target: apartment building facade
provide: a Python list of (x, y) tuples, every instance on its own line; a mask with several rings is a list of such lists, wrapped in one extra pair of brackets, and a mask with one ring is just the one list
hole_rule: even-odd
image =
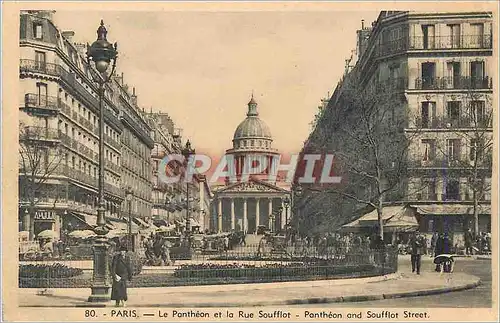
[[(365, 78), (366, 84), (390, 85), (392, 91), (403, 93), (395, 110), (398, 120), (404, 124), (405, 132), (412, 137), (408, 158), (408, 176), (401, 182), (401, 195), (386, 199), (408, 203), (415, 211), (421, 230), (425, 232), (442, 231), (459, 233), (472, 226), (474, 208), (479, 214), (478, 232), (491, 231), (491, 212), (490, 203), (492, 122), (493, 81), (491, 77), (496, 66), (492, 54), (493, 43), (492, 14), (488, 12), (440, 13), (402, 12), (382, 12), (371, 27), (363, 27), (358, 33), (357, 61), (354, 70)], [(338, 110), (343, 85), (341, 81), (302, 150), (307, 151), (321, 145), (319, 133), (335, 135), (333, 128), (328, 128), (332, 123), (327, 121), (336, 115), (333, 111)], [(321, 198), (324, 194), (314, 193), (315, 198)], [(481, 182), (479, 191), (471, 179), (474, 183)]]
[[(153, 186), (152, 197), (153, 205), (152, 216), (154, 223), (158, 226), (166, 226), (174, 231), (181, 232), (186, 229), (186, 220), (188, 212), (186, 200), (187, 196), (187, 185), (182, 181), (174, 183), (166, 183), (162, 181), (162, 175), (173, 176), (182, 173), (184, 168), (183, 164), (176, 161), (172, 161), (166, 164), (166, 169), (163, 168), (162, 162), (167, 155), (182, 155), (182, 151), (183, 147), (182, 142), (181, 129), (175, 127), (174, 123), (170, 116), (166, 113), (154, 112), (148, 113), (148, 119), (154, 131), (154, 139), (155, 145), (151, 155), (153, 168), (152, 175), (152, 182)], [(190, 227), (201, 232), (209, 228), (209, 216), (208, 212), (212, 193), (204, 175), (197, 174), (193, 179), (189, 186), (189, 194), (190, 198), (189, 209)]]
[[(96, 85), (92, 80), (92, 73), (97, 73), (86, 64), (84, 45), (72, 43), (73, 32), (60, 31), (53, 23), (53, 11), (22, 11), (20, 15), (20, 63), (19, 67), (20, 83), (19, 111), (20, 125), (19, 199), (19, 230), (29, 232), (31, 240), (42, 230), (53, 230), (58, 238), (64, 239), (65, 234), (77, 229), (88, 229), (96, 224), (98, 184), (99, 136), (98, 110), (99, 104)], [(149, 133), (151, 129), (147, 125), (132, 96), (124, 89), (123, 80), (115, 79), (106, 85), (105, 97), (103, 101), (105, 120), (105, 189), (106, 215), (110, 229), (127, 229), (128, 204), (124, 202), (126, 187), (131, 187), (134, 193), (133, 214), (139, 217), (150, 216), (151, 210), (151, 171), (150, 156), (153, 143)], [(137, 232), (138, 228), (134, 223), (133, 231)]]

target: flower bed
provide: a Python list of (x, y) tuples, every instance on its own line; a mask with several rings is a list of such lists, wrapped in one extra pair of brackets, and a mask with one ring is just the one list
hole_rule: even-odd
[(353, 273), (364, 273), (374, 271), (375, 266), (367, 264), (363, 265), (343, 266), (336, 267), (332, 266), (309, 265), (300, 263), (290, 263), (285, 265), (279, 264), (269, 264), (259, 267), (253, 265), (239, 264), (217, 265), (212, 264), (184, 265), (174, 271), (174, 277), (191, 279), (192, 278), (199, 278), (203, 279), (220, 278), (224, 279), (231, 278), (243, 278), (251, 280), (259, 279), (263, 279), (267, 280), (275, 278), (282, 279), (280, 278), (292, 277), (301, 278), (299, 277), (321, 276), (325, 277)]
[(74, 277), (82, 274), (84, 270), (77, 268), (72, 268), (62, 264), (57, 263), (51, 265), (43, 264), (39, 264), (35, 265), (31, 264), (27, 265), (19, 265), (19, 278), (63, 278)]
[(296, 256), (278, 255), (274, 257), (265, 256), (247, 255), (242, 256), (238, 255), (232, 255), (212, 257), (208, 260), (229, 261), (276, 261), (299, 262), (309, 264), (325, 265), (346, 264), (366, 264), (370, 263), (370, 254), (344, 254), (342, 255), (331, 255), (327, 257), (303, 256)]

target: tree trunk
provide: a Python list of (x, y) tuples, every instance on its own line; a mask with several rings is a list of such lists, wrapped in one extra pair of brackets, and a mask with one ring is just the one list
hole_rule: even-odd
[(378, 219), (379, 235), (383, 241), (384, 238), (383, 219), (383, 199), (381, 195), (378, 199), (377, 210)]
[(473, 208), (474, 228), (474, 237), (477, 237), (479, 233), (479, 225), (478, 216), (479, 210), (478, 195), (476, 189), (474, 189), (473, 192)]
[[(30, 213), (29, 209), (31, 208), (28, 208), (23, 214), (23, 231), (27, 231), (30, 232)], [(28, 238), (31, 240), (31, 237)]]

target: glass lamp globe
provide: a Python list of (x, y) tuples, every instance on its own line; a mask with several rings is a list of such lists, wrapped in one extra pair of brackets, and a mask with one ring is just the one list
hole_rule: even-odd
[(101, 73), (105, 73), (108, 68), (109, 64), (110, 63), (104, 60), (99, 60), (101, 61), (96, 62), (96, 69)]

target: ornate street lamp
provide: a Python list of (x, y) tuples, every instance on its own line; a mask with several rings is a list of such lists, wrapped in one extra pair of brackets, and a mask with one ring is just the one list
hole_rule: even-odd
[[(94, 257), (93, 260), (93, 278), (91, 290), (91, 294), (88, 299), (89, 302), (106, 302), (110, 300), (109, 294), (110, 282), (108, 251), (109, 246), (106, 235), (109, 231), (106, 227), (105, 214), (104, 185), (104, 166), (105, 162), (104, 157), (104, 109), (103, 105), (104, 89), (104, 85), (110, 81), (115, 70), (117, 57), (117, 44), (112, 44), (106, 40), (107, 31), (102, 20), (97, 31), (97, 40), (89, 46), (87, 43), (87, 63), (90, 68), (91, 66), (90, 60), (94, 62), (94, 66), (100, 75), (91, 72), (92, 78), (94, 82), (98, 83), (99, 107), (99, 175), (97, 221), (94, 231), (97, 235), (93, 248)], [(110, 64), (112, 64), (111, 74), (107, 74), (107, 71)]]
[[(182, 151), (182, 154), (185, 158), (186, 167), (186, 171), (185, 176), (187, 176), (189, 169), (188, 171), (189, 163), (189, 159), (191, 155), (195, 154), (195, 149), (191, 149), (191, 144), (189, 140), (187, 140), (185, 147)], [(186, 219), (186, 232), (189, 236), (190, 232), (190, 215), (189, 204), (190, 200), (189, 195), (189, 181), (186, 180), (186, 208), (187, 212)]]
[(288, 212), (290, 205), (291, 202), (289, 197), (288, 195), (284, 198), (283, 202), (285, 209), (285, 228), (288, 224), (288, 220), (289, 222), (288, 216), (289, 218)]
[(132, 206), (133, 192), (130, 186), (125, 191), (126, 199), (128, 203), (128, 250), (131, 251), (135, 251), (133, 250), (132, 225), (132, 219), (131, 212)]
[(291, 205), (291, 209), (292, 219), (294, 219), (293, 223), (297, 225), (297, 228), (294, 229), (298, 229), (298, 223), (300, 220), (301, 215), (300, 214), (299, 210), (297, 208), (297, 198), (300, 198), (302, 194), (302, 186), (299, 184), (292, 186)]

